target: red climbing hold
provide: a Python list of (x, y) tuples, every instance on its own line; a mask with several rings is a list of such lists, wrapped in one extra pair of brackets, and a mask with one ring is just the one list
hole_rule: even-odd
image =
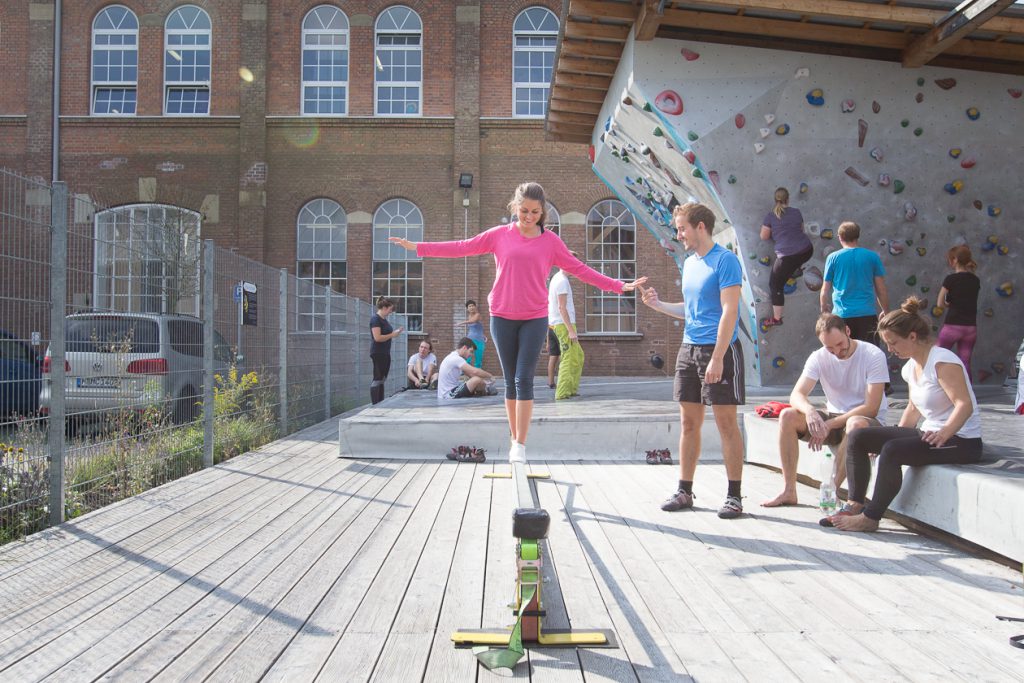
[(655, 99), (655, 106), (663, 112), (669, 115), (678, 115), (682, 113), (684, 109), (683, 102), (679, 94), (672, 90), (663, 90)]
[(694, 61), (700, 58), (700, 54), (687, 48), (681, 48), (680, 52), (686, 61)]
[(735, 124), (738, 129), (742, 129), (745, 125), (746, 121), (745, 117), (741, 112), (734, 117)]

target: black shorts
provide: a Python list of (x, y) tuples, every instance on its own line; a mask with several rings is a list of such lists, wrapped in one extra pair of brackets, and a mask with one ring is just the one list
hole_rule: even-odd
[(548, 343), (548, 355), (554, 357), (559, 357), (561, 354), (560, 343), (552, 327), (549, 327), (547, 335)]
[[(841, 444), (846, 435), (845, 428), (832, 428), (823, 443), (826, 446), (834, 447)], [(815, 410), (826, 421), (840, 415), (840, 413), (834, 413), (819, 409)], [(806, 442), (810, 442), (810, 431), (798, 434), (798, 439)], [(875, 427), (883, 425), (875, 418), (867, 418), (870, 422), (869, 426)]]
[(473, 392), (469, 388), (466, 382), (460, 382), (457, 386), (448, 392), (446, 398), (451, 399), (458, 399), (469, 398), (473, 396)]
[(704, 381), (705, 372), (713, 354), (714, 345), (682, 344), (676, 358), (674, 386), (674, 400), (683, 403), (701, 403), (705, 405), (743, 405), (745, 401), (745, 389), (744, 366), (742, 350), (738, 340), (729, 345), (724, 356), (722, 378), (718, 383), (708, 384)]

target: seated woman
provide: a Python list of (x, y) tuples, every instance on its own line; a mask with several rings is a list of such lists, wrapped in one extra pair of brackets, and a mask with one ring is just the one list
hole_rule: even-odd
[[(902, 486), (902, 465), (921, 466), (932, 464), (964, 464), (978, 462), (982, 453), (981, 423), (976, 399), (962, 361), (952, 352), (936, 345), (930, 334), (930, 323), (917, 313), (924, 302), (911, 296), (896, 310), (889, 312), (879, 321), (878, 331), (891, 352), (906, 361), (901, 373), (909, 388), (909, 401), (897, 427), (868, 427), (849, 434), (847, 449), (847, 472), (850, 493), (848, 503), (836, 514), (821, 520), (822, 526), (833, 526), (845, 531), (873, 531)], [(871, 472), (870, 455), (876, 453), (878, 466), (874, 490), (870, 504), (865, 505), (867, 487)]]

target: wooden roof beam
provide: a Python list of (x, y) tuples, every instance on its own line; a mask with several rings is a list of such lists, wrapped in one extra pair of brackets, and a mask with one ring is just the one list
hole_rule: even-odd
[(594, 40), (623, 43), (628, 39), (630, 29), (629, 25), (613, 24), (603, 24), (591, 23), (575, 20), (569, 20), (565, 25), (565, 39)]
[(561, 111), (554, 108), (554, 102), (552, 102), (548, 112), (547, 119), (549, 123), (574, 125), (591, 130), (595, 124), (597, 119), (596, 115), (583, 114)]
[(654, 39), (661, 22), (666, 4), (665, 0), (641, 0), (640, 9), (634, 26), (635, 30), (635, 39), (638, 41), (649, 41)]
[(568, 18), (583, 16), (591, 18), (599, 18), (605, 20), (617, 20), (631, 24), (636, 20), (638, 10), (629, 2), (617, 2), (610, 0), (570, 0)]
[(952, 13), (943, 21), (934, 27), (929, 32), (913, 41), (902, 53), (902, 63), (904, 67), (915, 68), (923, 66), (961, 40), (1014, 3), (1014, 0), (973, 0)]
[(621, 57), (623, 48), (621, 44), (595, 42), (567, 39), (562, 41), (561, 55), (566, 56), (590, 57), (595, 58), (613, 60), (617, 61)]
[(605, 92), (593, 89), (581, 88), (577, 88), (555, 84), (551, 92), (551, 98), (569, 99), (589, 103), (603, 104), (606, 96)]
[(600, 113), (603, 103), (599, 103), (587, 102), (574, 99), (566, 99), (558, 96), (561, 94), (557, 91), (553, 91), (549, 105), (552, 110), (571, 112), (575, 113), (588, 114), (595, 117)]
[(611, 76), (601, 75), (588, 75), (562, 72), (560, 65), (556, 70), (554, 76), (554, 85), (559, 86), (563, 86), (600, 91), (603, 100), (604, 93), (606, 93), (611, 83)]
[(610, 76), (614, 73), (618, 66), (616, 62), (607, 60), (583, 58), (564, 55), (560, 55), (557, 64), (557, 70), (562, 71), (573, 72), (586, 75)]

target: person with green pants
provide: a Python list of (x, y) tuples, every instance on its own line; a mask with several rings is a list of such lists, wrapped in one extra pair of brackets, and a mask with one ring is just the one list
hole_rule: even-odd
[[(584, 364), (584, 352), (579, 342), (576, 326), (576, 318), (572, 290), (567, 275), (559, 268), (550, 281), (548, 291), (548, 322), (558, 340), (561, 353), (558, 369), (558, 378), (555, 393), (555, 400), (566, 399), (577, 395)], [(573, 257), (582, 261), (576, 252), (570, 251)]]

